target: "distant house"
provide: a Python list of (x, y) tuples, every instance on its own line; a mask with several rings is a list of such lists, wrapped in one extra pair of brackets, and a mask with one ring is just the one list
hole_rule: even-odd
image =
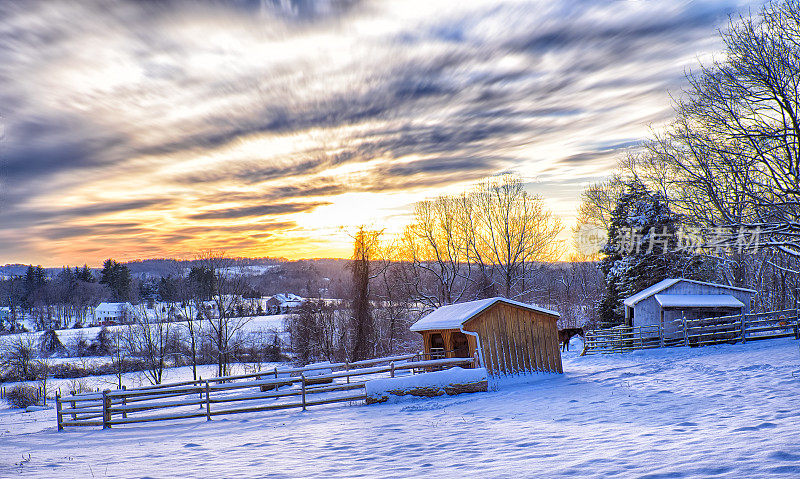
[(444, 306), (423, 317), (411, 326), (411, 331), (420, 333), (423, 337), (425, 359), (456, 358), (460, 357), (469, 358), (476, 353), (482, 366), (492, 375), (525, 373), (541, 371), (562, 373), (562, 367), (556, 323), (560, 317), (559, 313), (532, 305), (499, 297)]
[(134, 313), (133, 306), (128, 302), (120, 302), (114, 303), (102, 302), (94, 309), (94, 323), (103, 325), (123, 323), (131, 321)]
[(629, 297), (624, 300), (626, 326), (662, 326), (664, 336), (669, 337), (680, 329), (676, 321), (683, 318), (690, 319), (709, 318), (750, 312), (752, 298), (756, 292), (754, 290), (679, 278), (674, 278), (661, 281)]
[(304, 304), (305, 299), (297, 295), (290, 293), (281, 293), (273, 296), (266, 301), (266, 309), (268, 314), (286, 314), (297, 310)]

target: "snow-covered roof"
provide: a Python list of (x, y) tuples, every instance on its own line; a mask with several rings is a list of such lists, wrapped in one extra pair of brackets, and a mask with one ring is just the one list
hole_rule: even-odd
[(625, 305), (631, 307), (638, 303), (638, 302), (662, 291), (680, 282), (686, 282), (714, 287), (747, 292), (754, 294), (757, 292), (755, 290), (730, 286), (721, 284), (704, 282), (686, 279), (684, 278), (668, 278), (657, 283), (623, 300)]
[(744, 304), (736, 298), (730, 295), (723, 294), (719, 295), (687, 294), (674, 295), (668, 294), (655, 294), (656, 301), (663, 307), (710, 308), (718, 307), (739, 308), (743, 308)]
[(119, 313), (123, 311), (132, 309), (131, 303), (127, 302), (118, 302), (114, 303), (110, 302), (102, 302), (95, 308), (95, 312), (102, 312)]
[(292, 293), (280, 293), (273, 296), (272, 298), (282, 304), (287, 305), (299, 305), (304, 302), (304, 298)]
[(441, 307), (437, 309), (420, 319), (411, 326), (410, 330), (415, 332), (431, 330), (448, 329), (458, 329), (466, 322), (497, 302), (501, 302), (526, 309), (556, 316), (561, 316), (558, 312), (532, 305), (500, 297), (496, 297), (486, 299), (454, 304)]

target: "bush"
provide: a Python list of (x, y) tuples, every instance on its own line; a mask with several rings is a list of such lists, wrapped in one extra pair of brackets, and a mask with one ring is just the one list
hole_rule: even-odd
[(34, 386), (26, 385), (16, 385), (7, 394), (7, 399), (10, 404), (18, 408), (26, 408), (37, 403), (38, 397), (37, 390)]
[(88, 392), (92, 392), (93, 390), (88, 383), (82, 380), (78, 379), (73, 379), (69, 381), (69, 385), (68, 389), (71, 394), (80, 394)]
[(58, 379), (71, 378), (77, 378), (89, 376), (90, 372), (83, 368), (67, 363), (59, 363), (51, 366), (50, 369), (51, 376)]

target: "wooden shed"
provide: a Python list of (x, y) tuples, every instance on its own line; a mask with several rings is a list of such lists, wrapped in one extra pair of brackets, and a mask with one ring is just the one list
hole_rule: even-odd
[(499, 297), (443, 306), (414, 323), (410, 329), (423, 335), (425, 357), (430, 359), (478, 356), (480, 363), (491, 375), (539, 372), (563, 372), (559, 348), (557, 322), (559, 313), (535, 306)]
[(690, 280), (683, 278), (669, 278), (661, 281), (625, 299), (625, 322), (627, 326), (658, 326), (665, 338), (683, 338), (683, 334), (678, 323), (681, 318), (692, 319), (708, 318), (749, 313), (752, 299), (757, 291), (720, 284)]

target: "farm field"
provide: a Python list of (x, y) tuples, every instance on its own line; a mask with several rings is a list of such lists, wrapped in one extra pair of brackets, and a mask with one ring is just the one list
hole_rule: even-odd
[(639, 351), (623, 355), (578, 357), (579, 344), (563, 355), (564, 374), (500, 380), (493, 392), (432, 399), (416, 399), (381, 405), (324, 405), (304, 412), (293, 410), (239, 415), (212, 421), (189, 421), (102, 429), (70, 429), (57, 433), (53, 410), (22, 413), (0, 405), (0, 477), (405, 477), (421, 475), (499, 477), (791, 477), (800, 476), (800, 414), (800, 342), (782, 339), (751, 344)]

